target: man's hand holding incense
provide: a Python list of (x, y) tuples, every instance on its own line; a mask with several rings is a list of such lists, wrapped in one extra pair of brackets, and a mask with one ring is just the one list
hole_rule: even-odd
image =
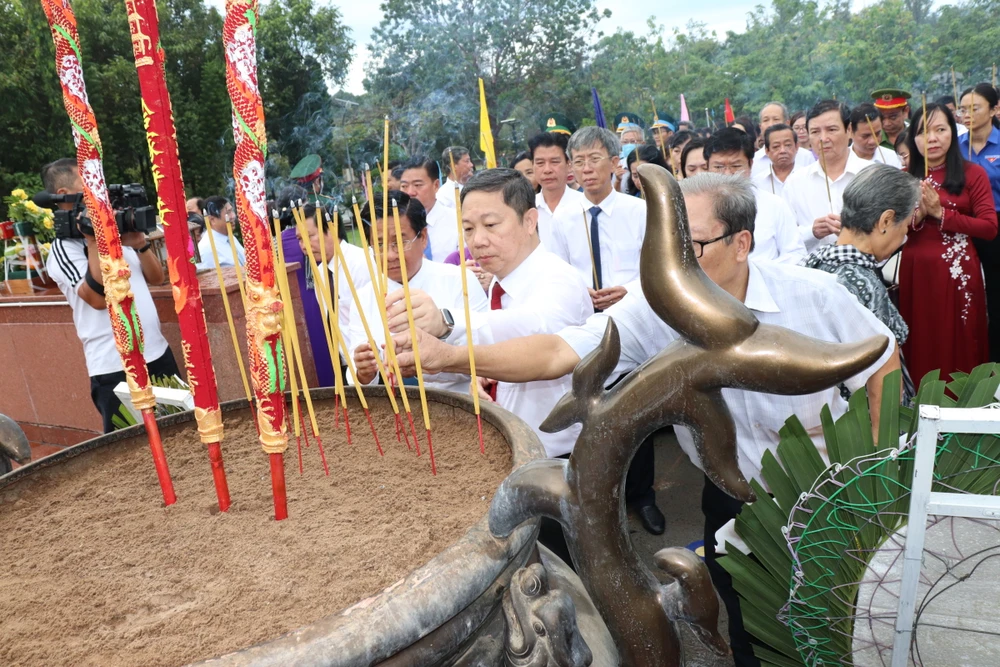
[(821, 239), (831, 234), (839, 234), (841, 230), (841, 226), (840, 215), (835, 213), (830, 213), (816, 219), (813, 224), (813, 234), (817, 239)]
[(358, 382), (362, 384), (369, 384), (376, 376), (378, 371), (375, 354), (371, 349), (367, 342), (358, 346), (355, 350), (353, 356)]
[[(410, 290), (410, 299), (415, 327), (429, 333), (438, 338), (448, 333), (448, 329), (441, 312), (432, 299), (427, 293), (420, 290)], [(388, 317), (388, 325), (391, 333), (395, 334), (408, 331), (409, 327), (403, 289), (398, 289), (388, 294), (385, 301)]]

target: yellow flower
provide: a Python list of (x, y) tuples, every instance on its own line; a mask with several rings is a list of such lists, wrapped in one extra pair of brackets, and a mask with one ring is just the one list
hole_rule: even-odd
[(27, 194), (23, 189), (17, 188), (12, 191), (11, 196), (18, 199), (23, 200), (27, 199)]
[(53, 229), (54, 227), (54, 223), (53, 218), (49, 217), (46, 217), (43, 222), (44, 227), (49, 230)]
[(27, 210), (33, 213), (39, 213), (41, 209), (32, 201), (27, 201), (24, 205)]

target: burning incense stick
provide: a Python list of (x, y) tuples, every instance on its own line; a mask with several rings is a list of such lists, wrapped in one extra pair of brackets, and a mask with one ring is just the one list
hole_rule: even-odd
[[(481, 415), (480, 411), (479, 384), (476, 370), (468, 290), (468, 285), (465, 253), (464, 232), (462, 221), (461, 200), (459, 187), (456, 180), (454, 187), (454, 192), (458, 238), (459, 263), (461, 274), (466, 331), (467, 348), (469, 360), (474, 408), (477, 419), (479, 442), (481, 454), (485, 454)], [(449, 152), (452, 173), (456, 174), (453, 154)]]
[[(388, 282), (388, 275), (382, 276), (381, 287), (378, 279), (377, 254), (374, 262), (371, 254), (368, 250), (367, 236), (362, 222), (358, 227), (367, 268), (376, 299), (376, 306), (379, 312), (385, 339), (385, 347), (390, 368), (389, 372), (401, 379), (402, 375), (395, 352), (395, 346), (389, 330), (387, 309), (385, 299)], [(414, 440), (418, 457), (420, 453), (419, 443), (413, 425), (412, 414), (406, 391), (401, 386), (400, 394)], [(369, 199), (372, 234), (374, 240), (378, 235), (375, 212), (373, 201)], [(399, 424), (406, 441), (407, 449), (411, 448), (405, 425)], [(356, 215), (360, 220), (360, 210), (355, 199), (353, 203)], [(384, 243), (383, 252), (388, 253), (388, 243)], [(377, 356), (378, 348), (372, 348)], [(391, 379), (385, 382), (391, 387)], [(400, 413), (396, 408), (397, 421)], [(384, 234), (386, 241), (389, 235)]]
[(405, 304), (414, 357), (416, 373), (423, 417), (427, 438), (427, 442), (431, 465), (432, 474), (436, 476), (436, 466), (433, 449), (431, 431), (431, 426), (419, 353), (419, 348), (411, 301), (403, 242), (398, 210), (396, 201), (392, 200), (393, 219), (397, 246), (399, 250), (399, 256)]
[(879, 141), (878, 142), (879, 137), (877, 137), (872, 123), (870, 118), (866, 114), (865, 118), (871, 132), (877, 143), (877, 150), (882, 160), (882, 163), (885, 164), (885, 160), (881, 145)]
[[(283, 330), (287, 328), (288, 339), (293, 353), (295, 365), (300, 378), (313, 435), (317, 442), (325, 473), (329, 476), (329, 471), (326, 460), (305, 371), (300, 348), (292, 303), (290, 288), (287, 276), (287, 271), (282, 244), (279, 240), (276, 244), (278, 248), (279, 264), (277, 271), (278, 284), (282, 294), (282, 299), (286, 306), (284, 310), (284, 325)], [(300, 207), (295, 207), (292, 214), (300, 220), (303, 214)], [(289, 372), (290, 376), (293, 370), (290, 366)], [(304, 238), (309, 239), (307, 234)]]
[(827, 165), (825, 155), (825, 149), (821, 139), (819, 155), (822, 169), (824, 176), (824, 180), (828, 197), (828, 201), (831, 213), (834, 212), (833, 207), (831, 190), (830, 185), (830, 181), (827, 169)]

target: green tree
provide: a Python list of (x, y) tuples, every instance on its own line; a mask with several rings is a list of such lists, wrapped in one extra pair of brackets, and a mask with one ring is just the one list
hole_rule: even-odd
[[(450, 143), (463, 142), (474, 152), (478, 152), (478, 77), (483, 78), (493, 134), (502, 153), (506, 137), (517, 137), (519, 143), (535, 132), (539, 117), (551, 110), (565, 108), (584, 97), (578, 85), (570, 89), (565, 82), (579, 82), (576, 74), (586, 63), (588, 43), (600, 18), (592, 0), (555, 0), (532, 2), (525, 0), (443, 0), (432, 2), (421, 0), (387, 0), (381, 5), (385, 16), (373, 34), (365, 88), (379, 107), (390, 111), (400, 140), (410, 152), (437, 152)], [(501, 119), (515, 117), (520, 122), (513, 132), (501, 134)]]

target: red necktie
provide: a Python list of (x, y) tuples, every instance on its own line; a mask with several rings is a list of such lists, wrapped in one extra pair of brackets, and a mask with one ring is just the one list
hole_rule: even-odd
[[(505, 292), (499, 282), (495, 282), (491, 294), (491, 310), (502, 310), (502, 306), (501, 299)], [(492, 400), (496, 401), (497, 389), (498, 383), (494, 382), (490, 387), (489, 394)]]

